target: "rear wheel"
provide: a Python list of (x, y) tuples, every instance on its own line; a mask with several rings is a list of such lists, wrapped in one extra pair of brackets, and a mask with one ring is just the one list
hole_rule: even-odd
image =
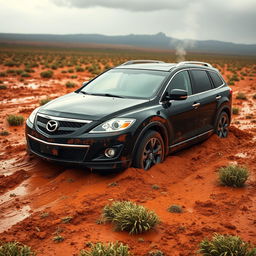
[(221, 112), (221, 113), (218, 118), (215, 129), (216, 134), (220, 137), (222, 138), (226, 138), (228, 135), (229, 119), (229, 117), (227, 113), (225, 112)]
[(158, 132), (150, 130), (146, 134), (139, 143), (140, 143), (139, 147), (138, 148), (137, 153), (135, 157), (135, 167), (147, 170), (149, 169), (156, 164), (162, 162), (164, 159), (164, 143), (162, 137)]

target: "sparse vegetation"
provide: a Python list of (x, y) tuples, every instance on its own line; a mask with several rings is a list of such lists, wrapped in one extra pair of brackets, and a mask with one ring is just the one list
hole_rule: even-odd
[(61, 219), (63, 223), (70, 223), (72, 221), (73, 217), (71, 216), (68, 216), (64, 217)]
[(182, 206), (176, 205), (171, 205), (168, 209), (169, 212), (174, 213), (182, 213), (183, 211)]
[(0, 136), (8, 136), (9, 134), (9, 132), (5, 130), (4, 130), (0, 132)]
[(60, 235), (55, 235), (57, 236), (54, 236), (52, 240), (56, 243), (60, 243), (60, 242), (64, 241), (64, 237)]
[(36, 255), (31, 249), (31, 248), (18, 242), (1, 242), (0, 240), (0, 256), (32, 256)]
[(165, 256), (165, 255), (162, 251), (158, 250), (153, 250), (149, 252), (148, 255), (149, 256)]
[(230, 166), (223, 167), (219, 169), (219, 179), (221, 184), (226, 186), (235, 187), (240, 187), (244, 186), (245, 183), (249, 176), (249, 174), (248, 170), (244, 167), (236, 165), (228, 165)]
[(10, 126), (17, 126), (22, 125), (24, 121), (24, 117), (19, 115), (9, 115), (7, 118), (7, 120)]
[(40, 76), (43, 78), (52, 78), (53, 76), (53, 71), (49, 70), (45, 71), (44, 71), (40, 73)]
[(206, 239), (201, 242), (199, 246), (200, 248), (199, 253), (204, 256), (255, 256), (256, 254), (256, 248), (251, 248), (253, 247), (249, 244), (241, 240), (242, 239), (236, 236), (228, 235), (214, 234), (214, 235), (211, 240)]
[(115, 243), (109, 243), (105, 244), (101, 243), (92, 244), (90, 250), (81, 250), (79, 256), (126, 256), (130, 255), (128, 246), (122, 244), (122, 243), (117, 242)]
[(153, 186), (152, 184), (152, 189), (157, 190), (161, 189), (160, 188), (158, 185), (154, 184)]
[(117, 230), (123, 231), (127, 231), (131, 234), (137, 234), (142, 233), (149, 230), (155, 226), (159, 222), (158, 217), (154, 212), (149, 210), (144, 207), (129, 201), (116, 201), (111, 204), (104, 207), (103, 214), (103, 218), (107, 221), (112, 222)]
[(69, 81), (67, 82), (66, 82), (65, 86), (68, 88), (74, 88), (75, 87), (75, 83)]
[(40, 106), (44, 105), (52, 100), (51, 98), (47, 97), (45, 98), (40, 100), (39, 102)]
[(234, 115), (238, 115), (239, 113), (239, 108), (238, 107), (234, 107), (232, 108), (232, 112)]
[(1, 83), (0, 88), (1, 90), (6, 89), (7, 89), (7, 86), (6, 85), (2, 85)]
[(236, 99), (247, 100), (247, 98), (245, 94), (241, 92), (238, 92), (237, 97), (236, 95)]

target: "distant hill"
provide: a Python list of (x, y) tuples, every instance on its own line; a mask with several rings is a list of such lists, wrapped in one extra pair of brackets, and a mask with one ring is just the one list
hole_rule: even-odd
[(135, 34), (115, 36), (110, 36), (98, 34), (69, 34), (65, 35), (45, 34), (22, 34), (0, 33), (0, 42), (5, 43), (40, 43), (40, 42), (49, 44), (54, 43), (90, 44), (118, 45), (146, 48), (165, 49), (183, 51), (188, 51), (210, 53), (232, 54), (241, 55), (252, 55), (256, 56), (256, 44), (238, 44), (229, 42), (225, 42), (213, 40), (201, 41), (203, 40), (181, 40), (166, 36), (165, 34), (160, 32), (160, 33), (152, 35), (135, 35)]

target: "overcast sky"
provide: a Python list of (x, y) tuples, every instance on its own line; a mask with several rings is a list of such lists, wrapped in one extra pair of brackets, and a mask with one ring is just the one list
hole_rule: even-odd
[(159, 32), (163, 32), (169, 36), (181, 39), (193, 39), (206, 40), (210, 39), (240, 43), (256, 44), (256, 0), (0, 0), (0, 32), (11, 33), (37, 33), (62, 34), (93, 33), (111, 35), (142, 34), (155, 34)]

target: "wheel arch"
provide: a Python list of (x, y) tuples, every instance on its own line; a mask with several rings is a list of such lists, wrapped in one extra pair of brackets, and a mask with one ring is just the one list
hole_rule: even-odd
[(158, 121), (148, 121), (150, 122), (146, 124), (140, 132), (135, 142), (132, 152), (132, 159), (133, 159), (142, 137), (150, 130), (156, 131), (159, 132), (163, 139), (164, 144), (165, 148), (165, 157), (169, 152), (169, 140), (168, 131), (166, 127), (162, 122)]

